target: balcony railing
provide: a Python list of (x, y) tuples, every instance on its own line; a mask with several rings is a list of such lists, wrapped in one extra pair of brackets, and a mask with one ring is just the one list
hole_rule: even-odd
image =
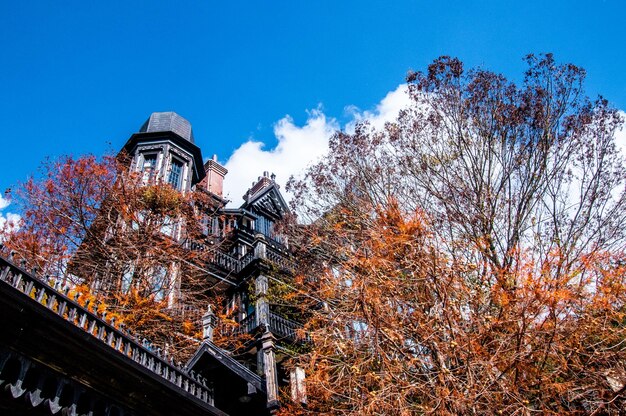
[(270, 312), (269, 319), (269, 324), (271, 332), (281, 337), (294, 341), (297, 339), (297, 333), (302, 327), (302, 325), (294, 321), (285, 318), (273, 312)]
[(254, 253), (255, 252), (250, 252), (245, 255), (239, 259), (240, 265), (239, 271), (243, 270), (246, 267), (254, 260), (257, 258)]
[(295, 265), (289, 256), (280, 251), (275, 249), (270, 246), (267, 246), (266, 255), (266, 260), (271, 263), (277, 266), (279, 269), (284, 270), (291, 272), (295, 271)]
[(0, 284), (8, 285), (32, 300), (46, 307), (60, 318), (80, 328), (112, 349), (138, 363), (150, 371), (174, 385), (193, 395), (205, 403), (212, 405), (214, 401), (212, 389), (208, 387), (204, 378), (191, 372), (189, 373), (165, 354), (146, 340), (139, 341), (137, 337), (125, 330), (115, 326), (114, 318), (106, 322), (106, 312), (99, 314), (92, 312), (88, 309), (88, 301), (85, 305), (81, 305), (77, 302), (78, 294), (73, 299), (69, 297), (69, 286), (61, 290), (62, 282), (53, 280), (48, 282), (23, 270), (4, 258), (0, 257)]
[(252, 313), (242, 320), (239, 324), (239, 329), (240, 333), (251, 333), (257, 328), (256, 315), (253, 311)]
[[(302, 325), (292, 320), (283, 317), (273, 312), (270, 312), (269, 317), (269, 330), (279, 338), (291, 341), (299, 340), (298, 335), (298, 331), (302, 329)], [(226, 335), (254, 334), (259, 327), (258, 323), (256, 319), (256, 314), (253, 312), (245, 318), (235, 327), (222, 327)], [(305, 341), (309, 338), (305, 335), (304, 337)]]
[(241, 321), (234, 325), (231, 323), (220, 323), (219, 326), (222, 335), (229, 337), (234, 337), (245, 334), (250, 334), (254, 333), (254, 332), (258, 325), (257, 325), (255, 313), (253, 312)]
[(197, 306), (188, 304), (185, 303), (185, 299), (180, 299), (178, 303), (176, 303), (169, 308), (169, 313), (173, 316), (178, 316), (186, 320), (194, 322), (199, 322), (202, 316), (205, 312), (204, 309), (198, 308)]
[(214, 251), (209, 255), (211, 255), (210, 260), (211, 263), (225, 270), (230, 271), (237, 273), (241, 270), (241, 261), (234, 257), (225, 253), (218, 251)]
[(281, 244), (266, 244), (266, 248), (262, 257), (251, 251), (239, 259), (229, 254), (220, 251), (213, 247), (210, 247), (202, 243), (196, 242), (186, 242), (185, 247), (191, 250), (198, 251), (202, 251), (207, 253), (207, 260), (210, 264), (228, 272), (237, 273), (241, 272), (246, 267), (256, 259), (263, 258), (268, 262), (278, 267), (279, 269), (293, 272), (295, 268), (295, 264)]

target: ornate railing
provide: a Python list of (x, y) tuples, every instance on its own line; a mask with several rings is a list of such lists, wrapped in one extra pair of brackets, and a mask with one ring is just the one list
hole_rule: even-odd
[(257, 315), (253, 312), (250, 314), (239, 323), (239, 327), (242, 333), (250, 333), (254, 331), (257, 327), (256, 316)]
[(283, 251), (275, 249), (271, 246), (266, 246), (263, 256), (251, 251), (238, 260), (239, 262), (239, 267), (235, 270), (239, 272), (244, 269), (256, 259), (261, 259), (265, 260), (269, 263), (274, 265), (281, 270), (287, 271), (293, 273), (295, 269), (295, 264), (289, 255)]
[(256, 315), (253, 311), (252, 313), (245, 318), (241, 321), (240, 320), (239, 325), (237, 328), (236, 333), (240, 334), (251, 333), (257, 328)]
[(177, 316), (181, 317), (186, 320), (191, 321), (200, 321), (202, 316), (205, 311), (195, 306), (185, 303), (185, 298), (180, 299), (179, 303), (175, 304), (168, 309), (169, 314), (173, 316)]
[(297, 340), (297, 333), (302, 327), (302, 325), (294, 321), (284, 318), (273, 312), (270, 312), (269, 317), (269, 323), (271, 332), (279, 336), (284, 337), (291, 340)]
[(221, 330), (223, 335), (230, 336), (236, 336), (244, 334), (252, 334), (257, 327), (256, 316), (254, 312), (253, 312), (238, 323), (234, 325), (231, 323), (227, 323), (223, 322), (219, 324)]
[(281, 269), (286, 271), (293, 272), (295, 268), (295, 265), (291, 258), (286, 254), (278, 250), (277, 250), (270, 246), (267, 246), (266, 254), (266, 258), (269, 262), (274, 264)]
[(197, 251), (206, 252), (208, 262), (213, 265), (230, 272), (238, 273), (242, 269), (240, 260), (233, 256), (218, 250), (214, 247), (210, 247), (203, 243), (195, 241), (185, 241), (184, 247), (190, 250)]
[(242, 269), (241, 265), (241, 261), (234, 257), (225, 253), (218, 251), (214, 251), (210, 254), (211, 256), (210, 261), (211, 263), (228, 271), (232, 271), (238, 273)]
[[(269, 330), (279, 337), (293, 341), (298, 340), (298, 331), (302, 329), (302, 325), (299, 323), (283, 317), (273, 312), (270, 312), (269, 317)], [(256, 314), (253, 312), (241, 321), (239, 322), (238, 326), (222, 329), (229, 335), (252, 334), (256, 331), (259, 326), (256, 318)], [(304, 335), (305, 340), (308, 340), (308, 336)]]
[(239, 260), (240, 264), (240, 270), (242, 270), (246, 267), (254, 260), (257, 258), (254, 253), (254, 252), (251, 251), (245, 255)]
[(256, 259), (262, 258), (273, 264), (282, 270), (293, 272), (295, 268), (294, 263), (284, 246), (275, 240), (264, 237), (268, 240), (262, 242), (265, 247), (261, 256), (256, 250), (250, 251), (239, 259), (231, 255), (218, 250), (214, 247), (210, 247), (203, 243), (194, 241), (188, 241), (184, 243), (185, 248), (196, 251), (207, 252), (207, 261), (212, 265), (229, 272), (236, 273), (240, 272)]
[[(83, 305), (78, 304), (78, 294), (73, 299), (69, 296), (70, 286), (63, 287), (63, 282), (53, 279), (48, 282), (25, 271), (4, 258), (0, 256), (0, 283), (9, 285), (34, 301), (46, 307), (64, 320), (80, 328), (119, 353), (124, 355), (176, 386), (193, 395), (205, 403), (214, 405), (213, 390), (208, 387), (204, 378), (191, 372), (185, 371), (179, 364), (175, 364), (172, 358), (145, 340), (139, 341), (137, 336), (124, 329), (115, 326), (114, 318), (106, 321), (106, 311), (100, 314), (89, 311), (89, 301)], [(97, 306), (92, 309), (97, 312)]]

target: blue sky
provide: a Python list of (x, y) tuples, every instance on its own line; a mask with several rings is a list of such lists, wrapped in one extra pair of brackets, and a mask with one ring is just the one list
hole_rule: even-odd
[[(458, 56), (469, 66), (480, 65), (519, 80), (524, 68), (522, 58), (526, 53), (553, 52), (558, 61), (577, 64), (588, 70), (587, 91), (592, 96), (602, 92), (617, 108), (626, 109), (625, 1), (621, 0), (557, 1), (388, 1), (244, 1), (218, 2), (206, 0), (65, 1), (22, 1), (5, 1), (0, 8), (0, 43), (2, 54), (0, 69), (0, 122), (2, 126), (0, 160), (0, 191), (28, 178), (46, 156), (97, 154), (119, 149), (153, 111), (175, 111), (191, 121), (195, 136), (206, 158), (214, 153), (226, 164), (235, 151), (253, 150), (247, 159), (279, 164), (289, 158), (293, 166), (304, 163), (288, 152), (276, 152), (277, 143), (301, 143), (316, 134), (328, 135), (333, 128), (342, 128), (358, 114), (376, 114), (381, 111), (381, 100), (400, 85), (409, 69), (420, 70), (440, 54)], [(259, 175), (261, 166), (242, 165), (251, 168), (243, 175), (248, 183)], [(231, 170), (243, 166), (230, 161)]]

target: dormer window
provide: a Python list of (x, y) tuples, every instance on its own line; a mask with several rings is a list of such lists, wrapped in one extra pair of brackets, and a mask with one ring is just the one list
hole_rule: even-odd
[(183, 163), (176, 159), (172, 158), (170, 170), (168, 178), (168, 183), (176, 189), (180, 190), (183, 173)]

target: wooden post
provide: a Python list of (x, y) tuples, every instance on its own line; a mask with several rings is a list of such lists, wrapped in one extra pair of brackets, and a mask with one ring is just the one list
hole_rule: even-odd
[(258, 232), (255, 236), (254, 247), (254, 254), (256, 258), (262, 259), (266, 259), (266, 240), (264, 235), (259, 233)]
[(206, 313), (202, 316), (203, 334), (203, 340), (213, 341), (213, 336), (214, 330), (217, 323), (217, 317), (212, 311), (211, 305), (209, 305)]
[(293, 402), (298, 403), (306, 404), (307, 400), (306, 393), (306, 385), (305, 374), (304, 370), (300, 367), (295, 367), (290, 373), (290, 378), (291, 398)]
[(263, 371), (265, 379), (267, 395), (267, 409), (274, 409), (279, 406), (278, 387), (278, 379), (275, 358), (274, 335), (266, 329), (261, 338), (262, 353), (263, 361)]
[(268, 286), (268, 278), (263, 275), (259, 275), (255, 281), (255, 292), (257, 299), (255, 303), (255, 311), (257, 323), (257, 326), (264, 326), (269, 329), (269, 316), (270, 312), (269, 307), (269, 303), (267, 298)]

